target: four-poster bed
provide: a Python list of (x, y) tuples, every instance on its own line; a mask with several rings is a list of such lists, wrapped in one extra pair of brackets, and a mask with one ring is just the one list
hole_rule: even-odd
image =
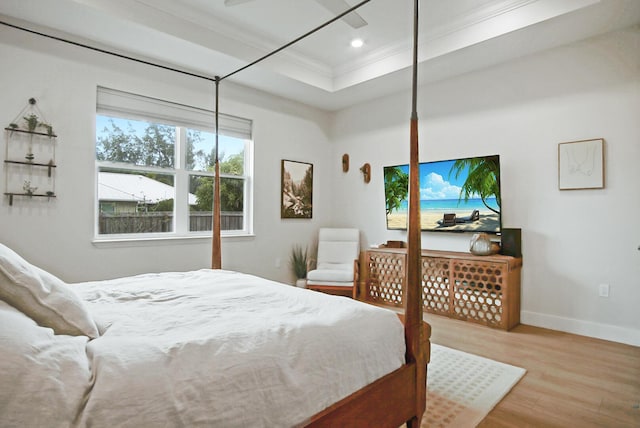
[[(412, 83), (412, 110), (410, 122), (410, 189), (407, 280), (404, 314), (399, 316), (404, 326), (404, 338), (399, 330), (394, 332), (394, 322), (399, 325), (395, 315), (389, 318), (391, 312), (348, 300), (295, 289), (277, 295), (287, 303), (296, 302), (301, 304), (296, 315), (272, 327), (274, 331), (298, 332), (300, 326), (292, 326), (290, 322), (299, 323), (309, 313), (316, 312), (326, 317), (327, 312), (336, 318), (336, 324), (327, 324), (328, 329), (321, 332), (317, 330), (326, 323), (322, 318), (310, 320), (311, 331), (304, 334), (306, 342), (292, 349), (292, 353), (304, 352), (316, 338), (341, 337), (342, 343), (326, 343), (328, 355), (342, 355), (345, 361), (337, 365), (346, 366), (345, 372), (335, 372), (334, 376), (342, 377), (352, 369), (374, 358), (373, 366), (386, 368), (367, 372), (373, 378), (363, 382), (351, 384), (346, 395), (342, 392), (335, 395), (341, 398), (329, 402), (313, 414), (306, 414), (300, 426), (323, 427), (345, 426), (364, 427), (396, 427), (406, 422), (409, 428), (419, 427), (426, 404), (426, 370), (429, 357), (430, 328), (422, 319), (422, 297), (420, 256), (421, 238), (419, 214), (418, 163), (418, 121), (416, 113), (418, 0), (414, 0), (413, 64)], [(92, 310), (110, 319), (106, 323), (96, 322), (89, 335), (84, 329), (81, 334), (91, 337), (101, 336), (86, 343), (74, 336), (62, 346), (75, 349), (73, 370), (77, 370), (77, 375), (72, 376), (72, 382), (86, 381), (84, 392), (78, 395), (78, 407), (67, 410), (77, 416), (72, 425), (89, 426), (99, 419), (113, 416), (125, 425), (129, 417), (135, 420), (136, 415), (123, 409), (114, 409), (111, 416), (102, 403), (108, 403), (112, 396), (99, 396), (114, 390), (125, 397), (141, 389), (162, 390), (163, 379), (156, 379), (150, 371), (154, 364), (136, 360), (137, 356), (129, 355), (130, 349), (142, 346), (126, 334), (140, 327), (129, 314), (140, 312), (145, 315), (149, 300), (159, 304), (160, 312), (148, 312), (149, 319), (163, 323), (162, 310), (166, 310), (165, 301), (182, 308), (183, 302), (196, 302), (195, 297), (205, 298), (208, 294), (199, 288), (194, 290), (192, 295), (175, 295), (176, 290), (188, 289), (194, 283), (215, 284), (223, 289), (230, 283), (245, 282), (249, 291), (243, 300), (234, 288), (228, 291), (230, 301), (246, 303), (263, 289), (271, 290), (276, 297), (276, 287), (268, 281), (262, 280), (257, 288), (252, 277), (222, 271), (220, 224), (220, 173), (218, 151), (218, 121), (220, 84), (225, 79), (280, 51), (358, 8), (371, 0), (365, 0), (312, 31), (258, 60), (222, 77), (215, 76), (215, 115), (216, 139), (213, 232), (212, 241), (212, 269), (182, 274), (150, 275), (78, 285), (77, 289)], [(67, 286), (56, 278), (32, 266), (0, 245), (0, 292), (4, 288), (28, 286), (54, 294), (54, 290), (64, 290)], [(28, 329), (34, 338), (52, 340), (59, 346), (63, 338), (53, 336), (44, 326), (55, 328), (31, 316), (31, 320), (9, 306), (13, 305), (29, 316), (30, 307), (19, 308), (20, 303), (10, 291), (0, 296), (9, 305), (0, 304), (0, 317)], [(169, 385), (169, 394), (177, 395), (167, 408), (159, 409), (159, 415), (165, 415), (164, 424), (184, 424), (187, 417), (181, 414), (181, 406), (196, 406), (203, 393), (187, 382), (184, 390), (173, 390), (173, 385)], [(170, 342), (152, 343), (146, 354), (159, 349), (163, 350), (153, 362), (162, 370), (172, 363), (176, 353), (182, 355), (184, 348), (193, 348), (194, 344), (172, 337)], [(9, 330), (0, 330), (0, 344), (9, 343), (7, 350), (17, 349), (21, 352), (8, 353), (0, 364), (13, 364), (22, 358), (21, 347), (32, 350), (31, 345), (20, 342), (25, 335), (12, 336)], [(16, 397), (21, 396), (8, 389), (0, 404), (29, 412)], [(1, 367), (10, 377), (20, 373), (32, 373), (31, 368)], [(249, 323), (254, 313), (253, 308), (248, 308), (244, 316), (239, 312), (236, 319), (238, 324)], [(402, 344), (401, 355), (381, 355), (383, 348), (397, 348), (394, 344)], [(175, 370), (176, 377), (184, 376), (192, 382), (199, 383), (181, 366)], [(124, 383), (102, 386), (113, 377), (124, 377)], [(130, 400), (148, 400), (149, 407), (156, 397), (135, 396)], [(87, 370), (83, 362), (85, 346), (91, 361)], [(114, 305), (115, 302), (134, 302), (140, 306), (131, 307)], [(21, 384), (16, 378), (2, 379), (5, 385)], [(328, 311), (327, 307), (344, 308), (340, 316)], [(138, 373), (150, 384), (135, 383)], [(301, 367), (305, 370), (314, 364), (300, 360)], [(317, 374), (315, 379), (331, 379), (330, 374)], [(162, 337), (161, 332), (152, 329), (147, 335)], [(269, 353), (255, 356), (261, 360), (270, 360)], [(83, 305), (76, 302), (74, 306), (81, 314)], [(241, 366), (252, 367), (250, 363), (236, 363), (234, 367)], [(172, 335), (171, 327), (175, 321), (169, 320), (167, 330)], [(180, 321), (188, 320), (191, 315), (184, 313)], [(46, 421), (50, 415), (34, 415), (43, 417), (38, 421)], [(311, 383), (307, 388), (324, 391)], [(374, 327), (384, 319), (385, 327)], [(396, 358), (397, 365), (384, 362)], [(136, 338), (145, 337), (145, 332), (141, 330)], [(283, 374), (274, 377), (285, 379), (291, 376)], [(203, 388), (207, 388), (216, 382), (204, 383)], [(205, 318), (212, 316), (207, 306)], [(268, 390), (262, 393), (271, 396), (274, 391)], [(196, 338), (197, 345), (202, 347), (202, 340)], [(250, 374), (245, 377), (252, 380), (256, 374)], [(310, 303), (306, 300), (317, 300), (318, 305)], [(159, 287), (154, 293), (145, 291)], [(363, 314), (370, 314), (373, 318), (365, 318)], [(320, 306), (322, 299), (328, 306)], [(67, 406), (74, 401), (67, 398)], [(186, 355), (187, 362), (194, 357)], [(192, 360), (192, 366), (201, 360)], [(260, 344), (270, 344), (268, 339)], [(215, 346), (226, 347), (218, 342)], [(143, 289), (142, 295), (135, 294)], [(360, 325), (356, 320), (361, 316)], [(90, 413), (93, 408), (97, 413)], [(94, 401), (92, 394), (97, 395)], [(135, 59), (116, 55), (128, 59)]]
[[(426, 406), (426, 368), (429, 358), (429, 326), (422, 320), (421, 237), (419, 198), (419, 156), (417, 102), (417, 64), (419, 0), (414, 0), (412, 79), (412, 104), (410, 123), (410, 143), (409, 212), (406, 291), (403, 321), (405, 331), (406, 353), (406, 364), (396, 371), (371, 384), (310, 419), (309, 426), (397, 426), (405, 421), (410, 428), (419, 426)], [(326, 26), (370, 1), (364, 0), (333, 19), (278, 49), (239, 69), (223, 77), (216, 76), (215, 85), (215, 103), (216, 143), (214, 199), (214, 223), (212, 245), (212, 269), (220, 269), (222, 265), (220, 230), (219, 181), (219, 162), (217, 150), (219, 99), (220, 81), (256, 64)]]

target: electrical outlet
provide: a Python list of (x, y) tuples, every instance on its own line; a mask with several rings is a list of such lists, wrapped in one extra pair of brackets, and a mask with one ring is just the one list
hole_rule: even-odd
[(599, 296), (602, 297), (609, 297), (609, 294), (610, 288), (609, 284), (600, 284), (599, 287)]
[(276, 258), (275, 261), (275, 267), (277, 268), (281, 268), (281, 260), (280, 258)]

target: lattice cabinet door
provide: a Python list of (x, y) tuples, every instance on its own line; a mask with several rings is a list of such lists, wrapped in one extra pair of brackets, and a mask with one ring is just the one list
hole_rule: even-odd
[(428, 312), (443, 315), (450, 315), (452, 304), (452, 295), (450, 291), (450, 283), (449, 279), (450, 267), (452, 260), (447, 258), (431, 257), (422, 256), (422, 276), (423, 300), (424, 310)]
[(397, 307), (403, 307), (403, 299), (405, 276), (406, 254), (398, 253), (374, 252), (367, 252), (365, 259), (366, 267), (368, 271), (368, 275), (366, 281), (366, 293), (365, 300), (372, 302)]
[[(520, 273), (523, 259), (500, 255), (486, 256), (477, 256), (467, 253), (430, 250), (423, 250), (421, 259), (422, 273), (423, 307), (426, 312), (479, 323), (491, 327), (509, 330), (520, 323)], [(404, 292), (406, 280), (406, 249), (374, 249), (364, 252), (361, 261), (361, 274), (360, 295), (363, 300), (378, 304), (401, 308), (403, 304)]]
[(509, 267), (508, 263), (472, 260), (452, 259), (451, 282), (454, 304), (452, 314), (455, 318), (477, 322), (490, 326), (506, 329), (510, 328), (510, 321), (504, 308), (508, 306), (508, 279)]

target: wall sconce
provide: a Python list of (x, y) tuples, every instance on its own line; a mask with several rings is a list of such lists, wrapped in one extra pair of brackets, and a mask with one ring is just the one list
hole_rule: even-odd
[(369, 183), (371, 178), (371, 168), (369, 163), (365, 163), (360, 169), (360, 170), (363, 174), (365, 183)]
[(348, 172), (349, 168), (349, 156), (348, 154), (344, 154), (342, 157), (342, 169), (344, 173)]

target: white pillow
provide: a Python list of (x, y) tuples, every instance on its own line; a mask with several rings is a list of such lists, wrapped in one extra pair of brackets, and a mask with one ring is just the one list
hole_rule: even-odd
[(34, 320), (7, 303), (0, 301), (0, 425), (4, 427), (32, 427), (65, 428), (76, 426), (73, 421), (82, 408), (82, 404), (91, 385), (91, 368), (86, 351), (87, 337), (55, 335), (51, 329), (38, 326)]
[(63, 281), (51, 274), (30, 264), (12, 250), (0, 243), (0, 298), (25, 314), (42, 326), (52, 328), (56, 334), (63, 334), (75, 336), (84, 335), (94, 339), (99, 336), (98, 330), (94, 321), (87, 311), (80, 297)]

